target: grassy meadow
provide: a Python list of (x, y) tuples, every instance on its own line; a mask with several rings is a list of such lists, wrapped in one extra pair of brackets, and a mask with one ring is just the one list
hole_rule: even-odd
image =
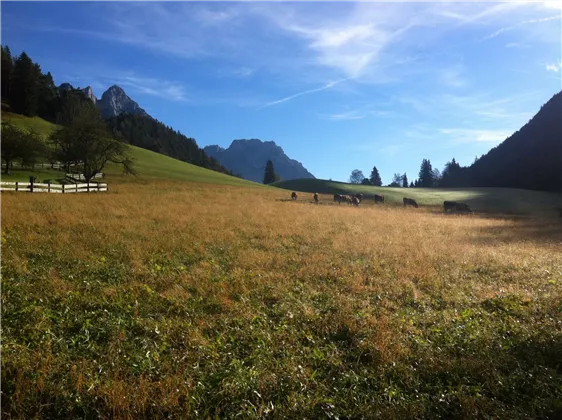
[(152, 179), (132, 182), (110, 174), (110, 193), (86, 195), (2, 193), (2, 418), (108, 418), (119, 419), (168, 418), (444, 418), (561, 418), (562, 410), (562, 225), (559, 218), (519, 217), (447, 216), (427, 210), (365, 204), (358, 208), (334, 205), (330, 195), (322, 195), (320, 205), (314, 205), (309, 194), (292, 203), (287, 190)]
[(442, 209), (444, 200), (465, 202), (471, 206), (476, 213), (530, 214), (557, 215), (562, 208), (562, 194), (528, 190), (507, 188), (397, 188), (366, 186), (319, 179), (297, 179), (278, 182), (275, 186), (286, 189), (311, 193), (338, 194), (348, 194), (363, 193), (368, 200), (373, 199), (375, 194), (383, 194), (387, 205), (402, 205), (403, 196), (414, 199), (422, 206)]

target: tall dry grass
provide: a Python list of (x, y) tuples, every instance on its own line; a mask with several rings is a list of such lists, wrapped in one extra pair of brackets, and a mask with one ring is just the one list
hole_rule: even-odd
[(364, 204), (359, 208), (333, 204), (331, 196), (321, 196), (320, 205), (313, 204), (312, 195), (291, 203), (289, 192), (158, 181), (143, 184), (116, 185), (108, 195), (2, 194), (2, 400), (5, 418), (87, 416), (110, 418), (201, 417), (370, 417), (403, 418), (505, 416), (516, 419), (561, 414), (562, 382), (561, 364), (562, 226), (558, 220), (509, 219), (443, 215), (435, 211)]

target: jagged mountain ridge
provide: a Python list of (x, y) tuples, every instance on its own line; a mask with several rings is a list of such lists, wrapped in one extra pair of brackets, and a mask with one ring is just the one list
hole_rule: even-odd
[(226, 149), (216, 145), (207, 146), (203, 149), (209, 156), (214, 158), (219, 161), (222, 165), (234, 173), (240, 175), (246, 179), (258, 182), (263, 182), (265, 164), (270, 159), (273, 163), (275, 172), (284, 180), (303, 178), (315, 178), (301, 163), (288, 157), (280, 146), (273, 141), (262, 141), (258, 139), (239, 139), (233, 141), (230, 146)]
[[(145, 110), (141, 108), (138, 104), (128, 96), (122, 88), (116, 85), (113, 85), (102, 94), (101, 98), (98, 99), (94, 94), (92, 88), (89, 86), (80, 90), (86, 98), (90, 99), (96, 106), (103, 118), (111, 118), (125, 113), (132, 114), (148, 115)], [(67, 90), (74, 89), (72, 85), (68, 83), (63, 83), (57, 88), (60, 90)]]

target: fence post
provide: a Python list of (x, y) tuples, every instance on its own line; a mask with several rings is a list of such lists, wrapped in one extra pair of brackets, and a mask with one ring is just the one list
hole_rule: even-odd
[(17, 181), (16, 181), (15, 185), (15, 189), (16, 193), (18, 190), (19, 184), (18, 186), (19, 182)]
[(78, 192), (78, 184), (75, 184), (75, 190), (77, 194)]
[(65, 191), (65, 184), (62, 184), (62, 192), (64, 195)]
[(48, 184), (48, 193), (52, 192), (51, 191), (51, 182), (50, 181), (46, 184)]
[(100, 189), (100, 184), (98, 181), (97, 186), (97, 190), (99, 193)]
[(33, 193), (34, 189), (34, 177), (32, 176), (29, 177), (30, 183), (30, 187), (29, 185), (30, 191), (31, 192)]
[(89, 194), (90, 190), (90, 183), (91, 182), (87, 181), (87, 191)]

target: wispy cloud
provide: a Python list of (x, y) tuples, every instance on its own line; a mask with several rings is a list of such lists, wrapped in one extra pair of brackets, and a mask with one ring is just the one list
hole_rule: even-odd
[(116, 84), (122, 87), (132, 93), (149, 95), (173, 101), (185, 101), (187, 98), (185, 88), (182, 83), (154, 78), (141, 77), (130, 75), (123, 76), (110, 77), (105, 80), (109, 83)]
[(257, 109), (262, 109), (270, 106), (286, 102), (295, 98), (305, 95), (313, 93), (322, 91), (333, 87), (338, 84), (353, 79), (351, 78), (341, 79), (336, 81), (330, 82), (323, 86), (319, 88), (307, 90), (284, 98), (282, 99), (270, 102)]
[(437, 130), (441, 133), (449, 137), (454, 142), (489, 142), (498, 143), (504, 140), (512, 134), (511, 132), (504, 130), (468, 129), (464, 128), (444, 128)]
[(546, 65), (546, 69), (547, 71), (560, 72), (562, 69), (562, 60), (557, 63), (547, 64)]
[(562, 16), (560, 15), (554, 15), (548, 17), (528, 20), (520, 22), (514, 25), (503, 27), (484, 37), (483, 40), (488, 40), (496, 37), (505, 32), (510, 31), (525, 25), (536, 23), (546, 22), (554, 20), (560, 20)]

